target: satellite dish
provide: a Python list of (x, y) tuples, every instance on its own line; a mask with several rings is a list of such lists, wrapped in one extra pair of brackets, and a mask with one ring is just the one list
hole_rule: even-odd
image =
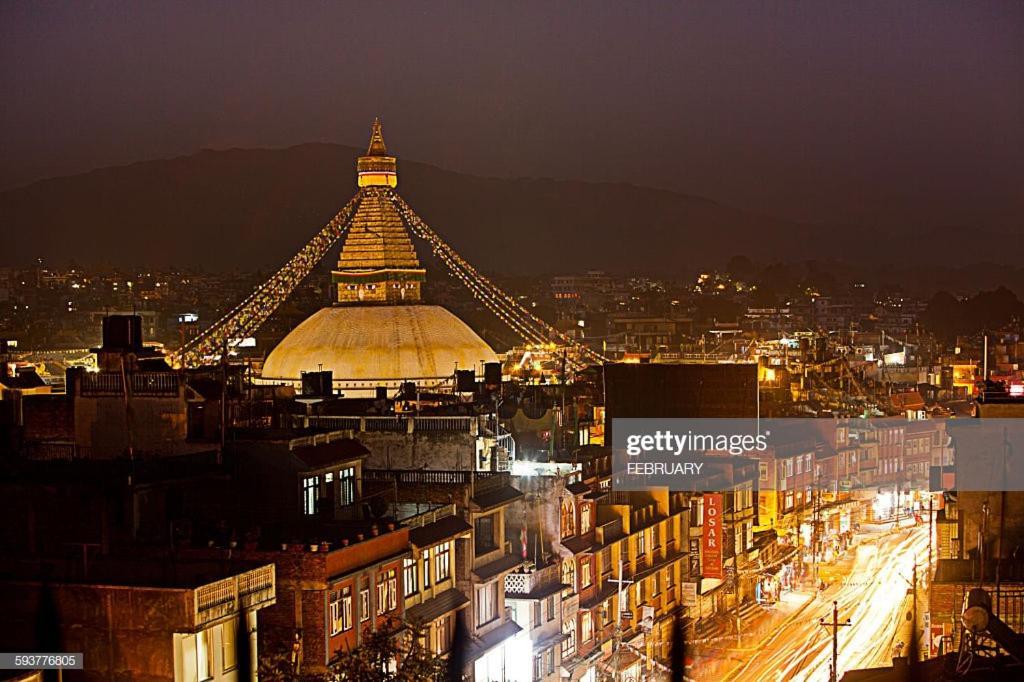
[(523, 411), (527, 418), (534, 420), (541, 419), (547, 411), (546, 407), (539, 400), (531, 399), (524, 402), (522, 406)]
[(515, 398), (508, 398), (499, 403), (498, 413), (500, 418), (505, 419), (512, 419), (519, 410), (519, 401)]

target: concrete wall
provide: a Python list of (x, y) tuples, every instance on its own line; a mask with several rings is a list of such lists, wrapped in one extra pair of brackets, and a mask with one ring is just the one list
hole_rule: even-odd
[[(88, 681), (131, 680), (135, 682), (174, 681), (174, 658), (173, 633), (189, 629), (193, 617), (192, 592), (187, 590), (80, 585), (56, 585), (45, 587), (37, 583), (0, 583), (0, 599), (6, 605), (0, 638), (8, 650), (82, 652), (87, 669), (73, 678)], [(56, 639), (42, 642), (46, 636), (48, 632)]]
[(478, 438), (467, 432), (445, 432), (404, 433), (386, 432), (360, 432), (354, 436), (371, 451), (366, 466), (372, 468), (451, 470), (469, 470), (474, 468)]
[[(123, 397), (87, 397), (75, 396), (74, 419), (76, 440), (92, 457), (99, 458), (119, 457), (125, 453), (129, 444), (127, 411)], [(180, 396), (164, 398), (150, 397), (136, 397), (131, 400), (132, 420), (132, 441), (136, 453), (146, 452), (171, 454), (187, 435), (187, 421), (184, 397)]]

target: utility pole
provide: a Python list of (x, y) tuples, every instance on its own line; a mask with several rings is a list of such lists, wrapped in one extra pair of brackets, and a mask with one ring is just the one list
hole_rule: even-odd
[(833, 600), (833, 614), (831, 623), (826, 622), (824, 618), (819, 619), (819, 625), (832, 628), (832, 658), (829, 682), (838, 682), (838, 627), (851, 626), (851, 622), (849, 618), (844, 622), (840, 623), (838, 619), (838, 602)]
[(820, 551), (820, 536), (819, 532), (820, 514), (820, 490), (817, 477), (815, 475), (812, 493), (812, 570), (815, 589), (819, 586), (818, 556)]
[(620, 557), (618, 564), (618, 577), (609, 581), (616, 584), (618, 589), (616, 609), (616, 618), (614, 634), (614, 667), (613, 680), (618, 680), (620, 675), (619, 668), (619, 651), (621, 647), (621, 640), (622, 634), (621, 625), (624, 585), (630, 585), (635, 581), (629, 580), (624, 580), (622, 576), (623, 568), (623, 562)]
[(929, 584), (932, 577), (933, 555), (933, 537), (934, 533), (933, 526), (934, 521), (933, 506), (934, 493), (929, 493), (929, 504), (928, 508), (929, 520), (929, 533), (928, 556), (928, 566), (926, 578)]

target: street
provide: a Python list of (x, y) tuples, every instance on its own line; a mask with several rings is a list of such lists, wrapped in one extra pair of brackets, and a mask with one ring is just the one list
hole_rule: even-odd
[(915, 555), (923, 565), (927, 556), (928, 530), (926, 524), (882, 535), (855, 548), (849, 571), (833, 579), (832, 584), (763, 641), (751, 647), (741, 664), (733, 669), (728, 680), (802, 680), (824, 682), (829, 679), (832, 651), (832, 630), (820, 624), (822, 619), (830, 625), (832, 621), (833, 600), (838, 602), (840, 624), (850, 618), (850, 625), (839, 627), (838, 663), (839, 675), (848, 670), (890, 664), (900, 623), (905, 619), (905, 596), (910, 585)]

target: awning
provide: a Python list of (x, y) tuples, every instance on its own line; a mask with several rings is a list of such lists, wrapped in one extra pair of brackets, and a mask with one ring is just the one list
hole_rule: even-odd
[(527, 560), (514, 554), (507, 554), (472, 571), (473, 575), (482, 581), (487, 581), (502, 573), (510, 571), (527, 562)]
[(406, 610), (406, 619), (412, 623), (421, 624), (429, 623), (450, 612), (461, 608), (469, 603), (469, 598), (456, 588), (451, 588), (419, 604), (412, 606)]
[(460, 516), (451, 515), (421, 527), (410, 529), (409, 534), (410, 541), (416, 548), (424, 548), (432, 546), (448, 539), (456, 537), (472, 530), (472, 526)]
[(521, 631), (522, 629), (518, 624), (513, 621), (508, 621), (480, 637), (472, 639), (467, 649), (466, 658), (467, 662), (475, 661), (491, 651)]

